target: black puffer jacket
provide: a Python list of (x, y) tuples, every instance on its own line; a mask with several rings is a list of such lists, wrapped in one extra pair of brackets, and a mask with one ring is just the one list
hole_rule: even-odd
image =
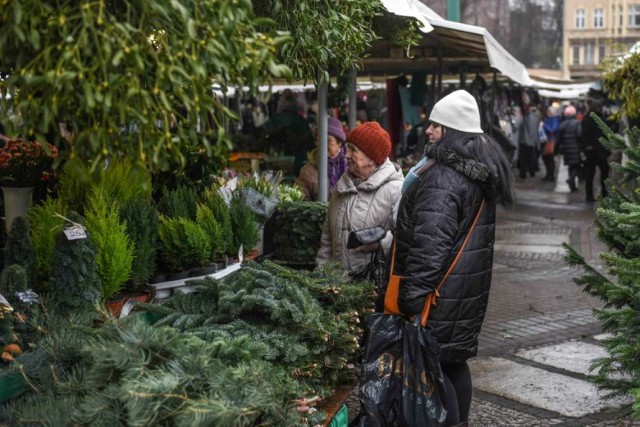
[(412, 315), (422, 312), (426, 296), (436, 288), (459, 251), (484, 198), (484, 209), (462, 255), (447, 281), (440, 289), (440, 295), (430, 313), (428, 324), (432, 328), (441, 347), (441, 362), (463, 361), (476, 355), (480, 330), (486, 312), (491, 282), (495, 233), (495, 192), (490, 185), (491, 178), (487, 166), (473, 160), (460, 159), (453, 151), (447, 151), (445, 156), (424, 172), (407, 191), (401, 200), (396, 227), (396, 245), (395, 274), (402, 276), (398, 301), (400, 309), (405, 314)]
[(581, 127), (580, 122), (573, 116), (562, 121), (559, 127), (556, 145), (556, 150), (563, 155), (565, 164), (570, 165), (579, 165), (581, 162), (581, 149), (580, 145)]

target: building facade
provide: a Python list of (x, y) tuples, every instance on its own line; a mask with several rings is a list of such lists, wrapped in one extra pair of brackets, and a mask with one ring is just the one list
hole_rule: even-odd
[(600, 65), (607, 57), (618, 55), (626, 51), (640, 39), (640, 0), (564, 0), (563, 72), (565, 78), (577, 79), (598, 78), (602, 75)]

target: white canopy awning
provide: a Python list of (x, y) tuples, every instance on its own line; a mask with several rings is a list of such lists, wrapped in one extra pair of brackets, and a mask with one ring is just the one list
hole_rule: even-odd
[(396, 15), (415, 18), (422, 24), (421, 31), (427, 33), (433, 30), (433, 29), (428, 20), (428, 16), (423, 13), (419, 8), (423, 4), (417, 0), (382, 0), (382, 3), (386, 10)]
[(433, 29), (424, 35), (420, 46), (411, 49), (412, 58), (403, 57), (393, 52), (397, 49), (390, 40), (381, 41), (371, 49), (372, 56), (364, 60), (364, 73), (377, 74), (409, 73), (420, 70), (429, 70), (440, 60), (446, 74), (465, 71), (482, 73), (495, 70), (523, 86), (531, 86), (531, 80), (525, 67), (506, 50), (485, 28), (446, 20), (418, 0), (383, 0), (383, 4), (391, 12), (403, 16), (412, 16), (423, 22), (423, 17)]

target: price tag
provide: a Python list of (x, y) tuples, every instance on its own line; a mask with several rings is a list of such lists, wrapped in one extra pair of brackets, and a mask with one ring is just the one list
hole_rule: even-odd
[(238, 253), (239, 264), (243, 262), (243, 245), (241, 243)]
[(83, 239), (87, 237), (87, 236), (83, 227), (79, 226), (75, 226), (68, 228), (64, 229), (64, 232), (68, 240), (72, 240)]

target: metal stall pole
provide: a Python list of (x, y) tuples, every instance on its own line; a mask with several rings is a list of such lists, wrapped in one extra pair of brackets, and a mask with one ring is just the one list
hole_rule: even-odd
[(317, 125), (319, 142), (318, 147), (319, 152), (318, 159), (318, 175), (319, 185), (318, 200), (322, 202), (326, 202), (328, 198), (328, 138), (327, 115), (327, 95), (328, 85), (324, 70), (320, 70), (318, 78), (318, 121)]
[(357, 71), (353, 68), (349, 73), (349, 83), (348, 106), (348, 129), (351, 130), (355, 128), (357, 109)]

